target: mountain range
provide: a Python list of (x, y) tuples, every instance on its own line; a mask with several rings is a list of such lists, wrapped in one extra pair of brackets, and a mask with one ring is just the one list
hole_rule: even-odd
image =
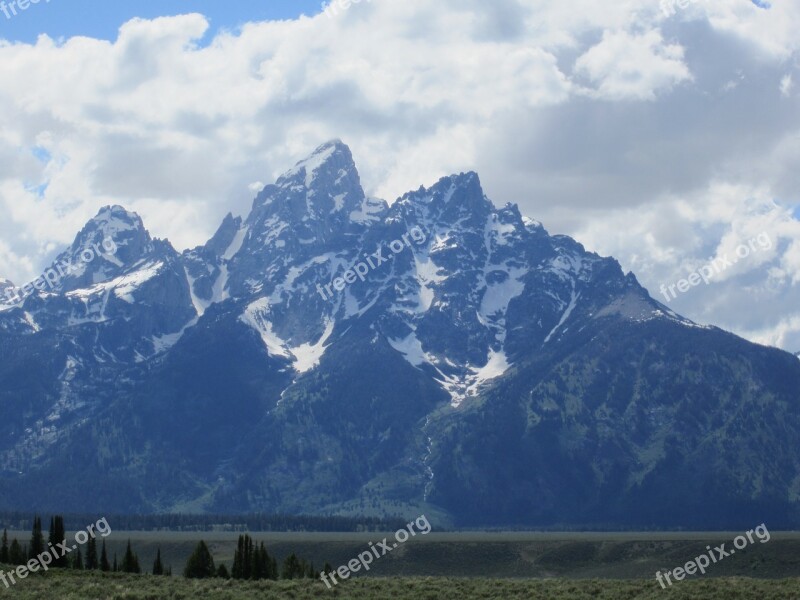
[[(597, 256), (569, 237), (551, 234), (511, 204), (497, 209), (484, 193), (477, 173), (461, 173), (404, 195), (392, 204), (365, 195), (349, 147), (337, 139), (321, 146), (258, 194), (246, 219), (228, 214), (207, 244), (182, 252), (149, 234), (139, 216), (115, 205), (101, 209), (39, 280), (0, 306), (0, 508), (116, 513), (193, 512), (252, 512), (386, 516), (427, 514), (445, 524), (458, 527), (653, 528), (737, 528), (767, 521), (772, 527), (800, 525), (800, 360), (788, 352), (751, 343), (715, 327), (698, 325), (657, 302), (615, 259)], [(0, 298), (14, 285), (2, 280)]]

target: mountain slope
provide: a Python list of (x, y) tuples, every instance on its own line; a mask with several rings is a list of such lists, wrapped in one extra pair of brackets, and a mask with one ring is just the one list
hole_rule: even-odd
[(497, 209), (486, 196), (476, 173), (454, 175), (401, 197), (392, 205), (366, 197), (348, 146), (334, 139), (261, 191), (246, 219), (227, 216), (208, 244), (179, 254), (166, 241), (152, 240), (138, 217), (117, 206), (102, 210), (55, 263), (82, 261), (87, 248), (110, 248), (45, 290), (30, 289), (21, 302), (0, 307), (0, 405), (8, 417), (2, 424), (0, 506), (115, 511), (243, 511), (416, 515), (423, 510), (458, 525), (732, 527), (767, 518), (787, 526), (800, 523), (798, 467), (800, 364), (791, 354), (755, 345), (715, 328), (698, 326), (661, 305), (611, 258), (596, 256), (566, 236), (554, 236), (510, 205)]

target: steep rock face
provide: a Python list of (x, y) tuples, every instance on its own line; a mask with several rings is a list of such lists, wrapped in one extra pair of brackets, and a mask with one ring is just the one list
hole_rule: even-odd
[(29, 288), (23, 299), (0, 307), (0, 439), (4, 470), (0, 487), (0, 505), (76, 510), (163, 511), (276, 511), (382, 515), (426, 511), (462, 525), (665, 526), (734, 527), (770, 517), (774, 523), (797, 525), (800, 362), (790, 354), (754, 345), (712, 327), (700, 327), (663, 307), (611, 258), (597, 257), (566, 236), (553, 236), (511, 204), (497, 209), (485, 195), (477, 173), (461, 173), (402, 196), (391, 206), (365, 195), (349, 149), (336, 139), (322, 146), (258, 194), (246, 219), (228, 215), (209, 243), (178, 255), (168, 242), (151, 239), (138, 217), (117, 206), (101, 210), (54, 265), (78, 265), (45, 289)]

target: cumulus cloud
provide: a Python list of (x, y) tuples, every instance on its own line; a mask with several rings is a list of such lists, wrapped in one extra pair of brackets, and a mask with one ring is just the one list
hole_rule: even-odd
[(43, 35), (34, 45), (0, 43), (0, 140), (0, 274), (19, 282), (31, 278), (103, 204), (120, 203), (140, 213), (153, 234), (170, 240), (179, 250), (205, 242), (226, 212), (246, 213), (255, 191), (327, 138), (340, 137), (352, 146), (367, 192), (389, 200), (451, 172), (479, 170), (487, 192), (497, 203), (514, 202), (553, 231), (576, 236), (591, 249), (614, 255), (654, 291), (742, 239), (769, 230), (776, 241), (773, 249), (751, 257), (711, 285), (685, 294), (671, 305), (693, 319), (722, 325), (758, 340), (800, 350), (800, 241), (794, 209), (799, 205), (800, 113), (792, 83), (797, 72), (799, 5), (785, 1), (764, 9), (747, 0), (697, 1), (667, 18), (656, 1), (462, 0), (375, 0), (356, 4), (332, 18), (323, 14), (281, 22), (257, 22), (208, 38), (208, 20), (198, 13), (124, 23), (113, 42), (80, 37), (58, 42)]
[(624, 31), (604, 32), (602, 41), (591, 48), (577, 60), (574, 73), (586, 75), (598, 88), (593, 92), (597, 97), (612, 100), (632, 99), (637, 100), (654, 100), (658, 91), (668, 90), (678, 83), (691, 79), (691, 75), (687, 66), (684, 62), (684, 49), (676, 44), (666, 44), (659, 30), (651, 30), (642, 34), (633, 34)]

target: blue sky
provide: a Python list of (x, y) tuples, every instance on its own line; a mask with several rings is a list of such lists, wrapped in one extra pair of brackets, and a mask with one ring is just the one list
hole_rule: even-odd
[(321, 11), (320, 2), (316, 0), (180, 0), (139, 0), (135, 2), (112, 0), (40, 0), (39, 4), (32, 4), (24, 11), (17, 10), (18, 15), (8, 18), (0, 11), (0, 38), (15, 41), (33, 42), (39, 34), (45, 33), (55, 39), (79, 35), (111, 40), (116, 39), (118, 27), (133, 17), (152, 18), (162, 16), (199, 12), (210, 18), (212, 27), (208, 33), (210, 37), (221, 28), (234, 29), (243, 23), (249, 21), (296, 18), (302, 13), (312, 15)]

